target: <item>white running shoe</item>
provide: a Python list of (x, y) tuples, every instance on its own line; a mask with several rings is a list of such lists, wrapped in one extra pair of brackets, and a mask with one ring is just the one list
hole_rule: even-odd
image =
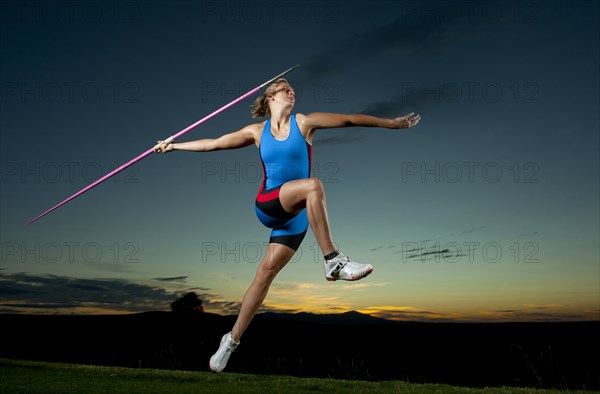
[(324, 265), (325, 271), (325, 276), (328, 281), (344, 280), (351, 281), (355, 281), (363, 278), (370, 274), (373, 270), (373, 266), (370, 264), (361, 264), (348, 260), (350, 259), (341, 253), (339, 253), (336, 257), (325, 261)]
[(240, 342), (235, 342), (231, 336), (231, 331), (222, 337), (219, 348), (215, 354), (210, 358), (209, 367), (211, 371), (216, 372), (221, 372), (225, 368), (231, 353), (235, 351)]

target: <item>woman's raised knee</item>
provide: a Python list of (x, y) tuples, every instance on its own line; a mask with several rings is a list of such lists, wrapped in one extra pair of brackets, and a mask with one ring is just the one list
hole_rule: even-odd
[(309, 185), (309, 191), (313, 193), (325, 194), (324, 188), (324, 186), (320, 179), (316, 178), (310, 178)]

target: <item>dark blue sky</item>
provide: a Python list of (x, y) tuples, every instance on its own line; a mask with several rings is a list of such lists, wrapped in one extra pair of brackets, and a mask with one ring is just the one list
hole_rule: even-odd
[[(252, 277), (269, 235), (254, 216), (253, 202), (261, 177), (256, 148), (200, 154), (185, 152), (150, 157), (25, 229), (22, 224), (117, 166), (294, 64), (302, 65), (288, 77), (298, 92), (296, 112), (368, 113), (386, 118), (416, 111), (424, 118), (416, 128), (404, 132), (361, 128), (320, 131), (314, 139), (314, 172), (326, 185), (334, 239), (348, 256), (376, 265), (375, 275), (357, 285), (325, 286), (314, 236), (308, 235), (295, 262), (282, 271), (265, 306), (273, 310), (341, 311), (355, 309), (382, 316), (466, 320), (598, 319), (599, 304), (599, 2), (403, 2), (399, 1), (313, 2), (157, 2), (39, 2), (3, 1), (1, 16), (1, 232), (2, 244), (0, 310), (74, 312), (145, 310), (166, 307), (173, 292), (195, 289), (207, 300), (208, 309), (232, 314)], [(182, 140), (214, 137), (250, 124), (249, 99), (188, 133)], [(124, 295), (103, 303), (99, 294), (112, 288)], [(57, 299), (55, 288), (76, 289)]]

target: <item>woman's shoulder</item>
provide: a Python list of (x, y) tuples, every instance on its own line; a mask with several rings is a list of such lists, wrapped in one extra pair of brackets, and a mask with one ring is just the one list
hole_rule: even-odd
[(259, 140), (260, 141), (264, 127), (267, 121), (267, 120), (261, 122), (250, 124), (242, 128), (242, 131), (244, 131), (251, 134), (257, 144)]
[(244, 127), (244, 129), (246, 129), (256, 131), (262, 131), (267, 121), (267, 120), (261, 122), (250, 124)]
[(305, 124), (308, 116), (300, 113), (295, 113), (297, 114), (293, 114), (295, 118), (295, 120), (297, 124), (301, 129), (303, 128)]

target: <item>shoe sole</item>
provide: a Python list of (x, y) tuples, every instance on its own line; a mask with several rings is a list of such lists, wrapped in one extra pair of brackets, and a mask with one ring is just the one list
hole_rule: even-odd
[(219, 371), (213, 369), (210, 362), (209, 360), (208, 369), (211, 372), (218, 373)]
[(364, 278), (373, 272), (373, 268), (371, 268), (366, 274), (358, 278), (348, 279), (339, 279), (332, 277), (330, 277), (326, 276), (326, 280), (329, 281), (345, 280), (346, 281), (357, 281)]
[(221, 373), (224, 369), (224, 368), (219, 371), (220, 370), (216, 370), (212, 368), (210, 363), (210, 361), (208, 365), (208, 369), (210, 372), (217, 373)]

